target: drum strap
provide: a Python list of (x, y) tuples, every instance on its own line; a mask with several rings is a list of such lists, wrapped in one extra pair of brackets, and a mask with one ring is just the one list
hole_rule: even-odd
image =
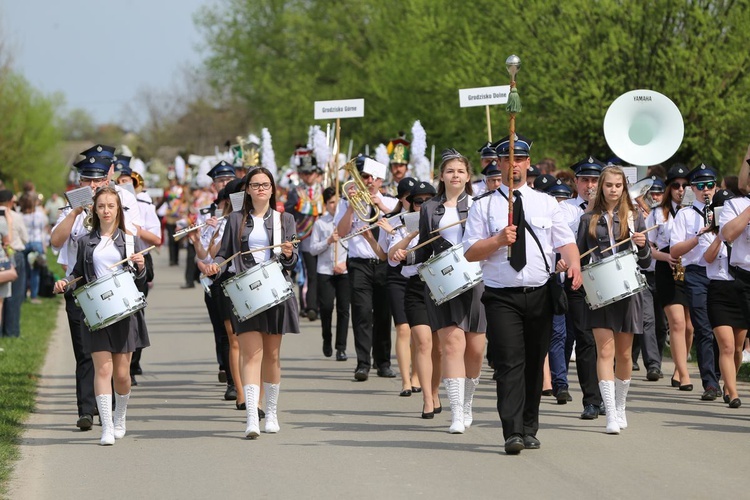
[[(281, 238), (281, 215), (277, 210), (273, 210), (272, 214), (273, 220), (273, 240), (272, 244), (276, 245), (277, 244), (282, 243)], [(273, 249), (273, 253), (278, 257), (281, 253), (281, 248), (280, 246)]]
[(127, 258), (129, 258), (134, 252), (134, 239), (133, 235), (127, 234), (125, 234), (126, 259)]

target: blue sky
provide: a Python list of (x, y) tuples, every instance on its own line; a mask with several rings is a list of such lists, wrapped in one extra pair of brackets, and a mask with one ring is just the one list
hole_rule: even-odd
[(202, 57), (200, 50), (202, 42), (193, 22), (193, 14), (203, 5), (212, 4), (212, 0), (0, 0), (0, 37), (13, 56), (14, 68), (25, 76), (33, 86), (46, 94), (57, 92), (64, 94), (68, 108), (82, 108), (88, 111), (98, 123), (122, 123), (125, 105), (143, 88), (166, 90), (176, 82), (182, 67), (199, 65)]

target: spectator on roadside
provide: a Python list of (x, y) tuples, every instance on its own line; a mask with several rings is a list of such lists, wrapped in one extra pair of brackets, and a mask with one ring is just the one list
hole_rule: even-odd
[(59, 196), (57, 193), (52, 193), (50, 197), (44, 206), (44, 209), (47, 215), (49, 225), (52, 226), (55, 224), (62, 208), (67, 204), (64, 198)]
[(26, 279), (30, 290), (30, 299), (31, 303), (37, 304), (41, 302), (38, 298), (39, 285), (40, 281), (40, 268), (36, 264), (36, 257), (45, 253), (46, 249), (46, 238), (49, 228), (47, 218), (43, 212), (37, 209), (38, 205), (38, 197), (31, 193), (25, 193), (20, 200), (20, 206), (23, 218), (28, 234), (29, 239), (24, 250)]
[(24, 250), (29, 239), (23, 217), (20, 213), (13, 210), (15, 198), (13, 192), (3, 188), (0, 192), (0, 233), (9, 234), (10, 238), (6, 251), (13, 261), (19, 276), (12, 284), (10, 297), (4, 299), (2, 315), (2, 327), (3, 335), (7, 337), (20, 337), (20, 316), (21, 304), (25, 298), (26, 287), (25, 262)]

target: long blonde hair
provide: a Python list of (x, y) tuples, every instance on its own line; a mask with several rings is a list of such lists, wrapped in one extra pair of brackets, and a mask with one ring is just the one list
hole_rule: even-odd
[(605, 197), (603, 192), (604, 188), (604, 184), (607, 176), (620, 176), (623, 184), (623, 190), (615, 208), (620, 220), (620, 234), (615, 239), (620, 240), (627, 238), (629, 234), (629, 226), (627, 223), (631, 214), (637, 212), (628, 192), (627, 185), (627, 179), (622, 169), (615, 166), (611, 166), (605, 168), (602, 172), (599, 180), (593, 205), (590, 209), (593, 214), (589, 223), (589, 228), (588, 232), (591, 237), (596, 239), (596, 228), (599, 221), (607, 211)]

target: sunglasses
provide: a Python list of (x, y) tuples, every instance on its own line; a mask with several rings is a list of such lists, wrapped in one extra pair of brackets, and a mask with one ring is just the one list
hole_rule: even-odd
[(416, 205), (420, 205), (427, 201), (427, 199), (421, 198), (415, 198), (414, 200), (413, 198), (412, 204)]
[(705, 189), (712, 189), (716, 186), (716, 182), (712, 181), (708, 181), (710, 182), (700, 182), (693, 185), (695, 187), (700, 191), (704, 190)]
[(675, 189), (685, 188), (689, 185), (686, 183), (673, 182), (672, 184), (671, 182), (671, 186), (674, 190)]

